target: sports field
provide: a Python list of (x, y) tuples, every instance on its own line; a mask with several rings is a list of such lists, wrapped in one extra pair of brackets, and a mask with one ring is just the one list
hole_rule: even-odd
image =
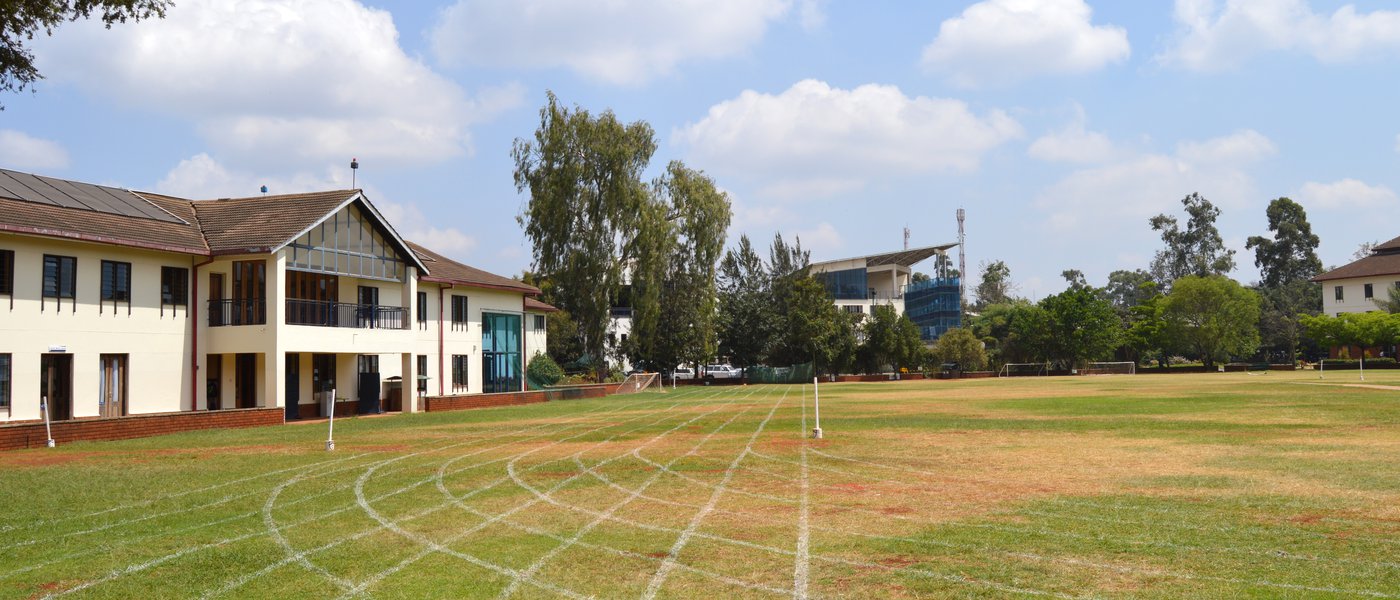
[(822, 385), (821, 417), (827, 440), (810, 440), (814, 411), (811, 385), (698, 388), (521, 407), (337, 421), (335, 452), (324, 452), (325, 423), (205, 433), (0, 453), (0, 597), (207, 598), (463, 597), (738, 598), (796, 597), (1400, 598), (1400, 371), (1367, 372), (1367, 387), (1356, 387), (1357, 373), (1303, 373), (1105, 376)]

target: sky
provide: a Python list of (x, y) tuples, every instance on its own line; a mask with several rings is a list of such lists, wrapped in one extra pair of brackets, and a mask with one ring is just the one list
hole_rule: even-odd
[(1146, 268), (1162, 243), (1147, 219), (1162, 212), (1185, 219), (1180, 200), (1196, 191), (1220, 208), (1219, 228), (1239, 267), (1230, 275), (1247, 284), (1259, 278), (1246, 238), (1268, 234), (1265, 207), (1283, 195), (1306, 207), (1325, 266), (1346, 264), (1361, 243), (1400, 237), (1400, 76), (1400, 10), (1389, 1), (1269, 0), (938, 0), (478, 0), (393, 2), (342, 0), (178, 0), (165, 19), (105, 28), (89, 21), (66, 24), (32, 44), (43, 79), (30, 91), (0, 96), (0, 168), (193, 198), (233, 197), (351, 187), (350, 158), (360, 161), (355, 181), (403, 235), (468, 264), (513, 276), (531, 266), (531, 248), (516, 220), (528, 199), (513, 184), (512, 143), (533, 135), (548, 90), (568, 104), (652, 125), (658, 142), (649, 177), (675, 159), (708, 173), (734, 202), (729, 244), (745, 234), (764, 247), (776, 232), (799, 238), (815, 262), (900, 249), (907, 226), (911, 248), (957, 241), (956, 209), (966, 208), (966, 265), (974, 285), (985, 261), (1006, 261), (1018, 294), (1033, 299), (1063, 290), (1062, 270), (1079, 269), (1097, 286), (1114, 270)]

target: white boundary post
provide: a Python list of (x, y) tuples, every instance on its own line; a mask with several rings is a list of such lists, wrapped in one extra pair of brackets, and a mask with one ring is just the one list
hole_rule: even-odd
[(329, 417), (328, 424), (328, 437), (325, 446), (326, 451), (335, 451), (335, 443), (333, 437), (334, 414), (335, 406), (335, 388), (332, 388), (328, 400), (329, 408), (328, 413)]
[(812, 433), (813, 439), (823, 439), (823, 431), (820, 424), (820, 401), (819, 403), (818, 377), (814, 376), (813, 380), (814, 390), (814, 406), (815, 426)]
[(46, 432), (47, 439), (46, 446), (49, 448), (54, 448), (56, 443), (52, 436), (50, 418), (50, 413), (46, 397), (41, 395), (41, 407), (44, 413)]
[(1363, 348), (1361, 352), (1362, 355), (1359, 362), (1360, 374), (1360, 380), (1365, 382), (1364, 373), (1364, 369), (1365, 349)]

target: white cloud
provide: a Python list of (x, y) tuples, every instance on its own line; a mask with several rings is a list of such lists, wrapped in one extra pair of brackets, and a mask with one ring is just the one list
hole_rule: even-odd
[(1400, 56), (1400, 11), (1383, 9), (1361, 14), (1349, 3), (1329, 15), (1315, 12), (1306, 0), (1227, 0), (1222, 7), (1220, 0), (1176, 0), (1175, 19), (1179, 26), (1175, 38), (1158, 58), (1161, 62), (1193, 70), (1216, 71), (1237, 67), (1255, 55), (1267, 52), (1288, 51), (1302, 53), (1326, 63), (1348, 62), (1385, 55)]
[[(545, 0), (538, 2), (504, 2), (489, 0), (459, 0), (444, 11), (430, 35), (434, 52), (446, 64), (536, 68), (565, 67), (592, 79), (612, 83), (637, 84), (668, 73), (682, 61), (726, 58), (742, 54), (761, 40), (770, 22), (783, 16), (791, 9), (791, 0), (611, 0), (604, 2), (581, 0)], [(808, 6), (813, 0), (805, 0), (800, 14), (804, 25), (818, 24), (823, 17), (819, 6)]]
[(68, 153), (58, 142), (34, 137), (16, 130), (0, 129), (0, 165), (15, 169), (49, 170), (66, 168), (69, 163)]
[(1400, 199), (1394, 191), (1383, 185), (1372, 186), (1356, 179), (1347, 178), (1330, 183), (1308, 182), (1304, 184), (1296, 195), (1300, 202), (1307, 206), (1329, 209), (1391, 207)]
[(1039, 160), (1050, 162), (1089, 163), (1100, 163), (1108, 161), (1117, 156), (1117, 149), (1107, 136), (1102, 133), (1086, 130), (1084, 113), (1082, 107), (1076, 106), (1076, 118), (1063, 129), (1047, 134), (1035, 140), (1028, 149), (1028, 155)]
[(1010, 83), (1042, 75), (1086, 73), (1126, 61), (1131, 53), (1126, 31), (1121, 27), (1091, 24), (1092, 8), (1082, 0), (987, 0), (968, 7), (959, 16), (942, 22), (937, 37), (923, 50), (922, 63), (928, 71), (946, 74), (956, 85), (970, 87)]
[(796, 231), (794, 239), (789, 242), (800, 241), (804, 250), (808, 250), (815, 256), (826, 256), (835, 257), (837, 252), (845, 246), (844, 239), (836, 228), (828, 222), (822, 222), (812, 228)]
[(834, 88), (821, 81), (805, 80), (776, 95), (747, 90), (735, 98), (712, 106), (705, 118), (673, 131), (672, 140), (687, 147), (690, 158), (714, 172), (737, 175), (760, 182), (761, 194), (772, 196), (823, 195), (856, 190), (874, 178), (939, 171), (970, 171), (977, 168), (983, 154), (1022, 133), (1020, 125), (1000, 109), (978, 116), (961, 100), (905, 96), (897, 87), (871, 84), (848, 90)]
[(298, 165), (359, 156), (387, 163), (442, 160), (469, 151), (468, 126), (522, 101), (518, 85), (489, 91), (475, 98), (403, 51), (390, 13), (349, 0), (211, 0), (173, 7), (165, 19), (131, 23), (107, 31), (98, 23), (80, 22), (64, 27), (51, 39), (35, 40), (41, 68), (58, 80), (69, 81), (106, 100), (189, 119), (197, 124), (198, 132), (226, 159), (242, 165)]
[(1098, 231), (1142, 231), (1151, 215), (1170, 209), (1175, 201), (1193, 192), (1198, 192), (1220, 207), (1240, 207), (1248, 205), (1258, 194), (1247, 168), (1274, 153), (1273, 143), (1257, 131), (1247, 130), (1212, 139), (1179, 143), (1175, 154), (1129, 155), (1117, 162), (1076, 171), (1042, 191), (1035, 200), (1036, 206), (1049, 213), (1050, 228), (1065, 232), (1079, 231), (1090, 224)]
[(825, 25), (827, 18), (825, 7), (827, 0), (798, 0), (798, 10), (799, 22), (804, 30), (809, 31), (813, 31), (821, 29)]

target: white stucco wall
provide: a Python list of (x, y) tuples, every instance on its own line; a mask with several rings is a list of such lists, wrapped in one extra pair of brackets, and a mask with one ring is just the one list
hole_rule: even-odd
[[(0, 233), (0, 248), (15, 251), (14, 299), (0, 295), (0, 353), (12, 354), (11, 410), (0, 410), (0, 421), (40, 419), (40, 355), (60, 347), (72, 357), (72, 411), (75, 418), (99, 416), (100, 354), (127, 354), (128, 397), (127, 414), (181, 411), (190, 408), (190, 334), (193, 322), (187, 307), (160, 306), (161, 266), (190, 268), (195, 260), (193, 256)], [(60, 307), (53, 298), (41, 299), (43, 254), (76, 257), (76, 300), (63, 299)], [(100, 302), (102, 259), (131, 263), (131, 301), (116, 304)]]
[[(1335, 316), (1340, 313), (1360, 313), (1381, 310), (1373, 300), (1387, 300), (1390, 288), (1400, 283), (1400, 274), (1375, 277), (1346, 279), (1322, 282), (1322, 310), (1326, 314)], [(1373, 285), (1373, 299), (1365, 298), (1365, 287), (1368, 283)], [(1343, 300), (1339, 301), (1335, 299), (1335, 289), (1338, 285), (1343, 288)]]

